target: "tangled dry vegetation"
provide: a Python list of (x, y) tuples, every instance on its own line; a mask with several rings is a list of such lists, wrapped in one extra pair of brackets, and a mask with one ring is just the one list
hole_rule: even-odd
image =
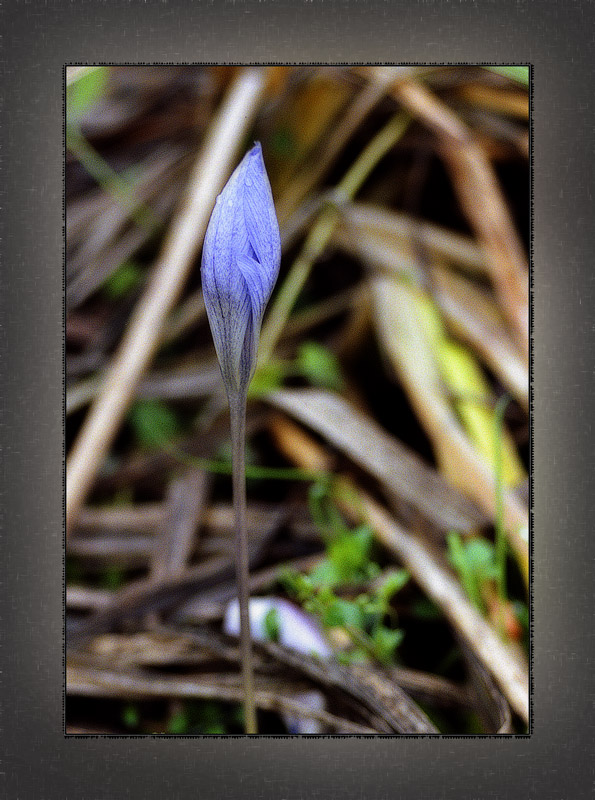
[[(67, 733), (240, 734), (242, 694), (237, 641), (221, 623), (235, 594), (227, 409), (200, 291), (199, 261), (202, 239), (216, 195), (241, 156), (255, 139), (261, 140), (275, 198), (284, 248), (280, 277), (264, 322), (259, 363), (248, 408), (248, 497), (252, 596), (270, 599), (256, 650), (256, 686), (260, 733), (502, 733), (527, 731), (529, 594), (528, 520), (529, 420), (528, 346), (529, 154), (528, 74), (525, 68), (441, 67), (73, 67), (67, 71), (66, 180), (66, 346), (67, 534), (66, 546)], [(325, 638), (333, 656), (295, 651), (300, 626)]]

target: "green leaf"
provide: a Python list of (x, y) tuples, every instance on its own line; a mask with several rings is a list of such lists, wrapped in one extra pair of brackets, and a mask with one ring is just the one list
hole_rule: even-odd
[(493, 545), (489, 542), (483, 539), (471, 539), (466, 544), (466, 556), (472, 570), (481, 584), (497, 577), (498, 573), (498, 569), (495, 560), (495, 554)]
[(333, 588), (341, 582), (341, 575), (333, 563), (327, 559), (322, 559), (311, 571), (309, 577), (313, 585), (318, 588), (327, 587)]
[(127, 704), (122, 711), (122, 723), (128, 728), (137, 728), (140, 723), (140, 715), (138, 707), (136, 704)]
[(385, 603), (388, 603), (394, 595), (398, 592), (408, 583), (410, 576), (406, 570), (396, 570), (389, 573), (378, 588), (378, 594)]
[(455, 533), (450, 533), (447, 539), (450, 561), (457, 571), (468, 597), (479, 609), (483, 610), (483, 603), (481, 595), (481, 590), (484, 584), (498, 577), (499, 572), (493, 544), (482, 538), (472, 538), (463, 543), (459, 535)]
[(312, 597), (314, 593), (314, 587), (312, 579), (294, 570), (285, 570), (280, 577), (280, 581), (289, 595), (294, 597), (301, 603), (303, 603)]
[(363, 577), (370, 560), (370, 552), (373, 540), (373, 534), (370, 528), (362, 527), (356, 531), (345, 534), (329, 543), (328, 548), (329, 559), (336, 569), (337, 573), (344, 582), (355, 581)]
[(313, 341), (303, 342), (299, 349), (295, 364), (296, 370), (315, 386), (340, 391), (344, 388), (344, 381), (339, 363), (334, 354), (327, 348)]
[(404, 633), (401, 629), (393, 630), (382, 626), (378, 626), (372, 635), (373, 649), (374, 656), (383, 664), (389, 664), (393, 662), (396, 649), (401, 643), (404, 637)]
[(123, 569), (114, 566), (110, 566), (102, 574), (100, 583), (102, 587), (110, 590), (115, 591), (121, 588), (125, 581), (125, 573)]
[(172, 715), (169, 720), (167, 726), (167, 733), (172, 734), (179, 735), (187, 733), (189, 728), (190, 722), (189, 717), (185, 709)]
[(276, 608), (271, 608), (266, 614), (263, 621), (264, 632), (268, 640), (275, 642), (279, 641), (281, 630), (281, 625), (279, 615)]
[(153, 399), (134, 402), (129, 412), (128, 419), (140, 444), (148, 448), (159, 448), (176, 437), (181, 431), (181, 427), (175, 413), (163, 402)]
[(363, 616), (360, 608), (354, 603), (337, 597), (327, 608), (323, 618), (323, 624), (327, 627), (341, 627), (363, 629)]
[(104, 283), (102, 289), (107, 298), (111, 300), (116, 300), (125, 296), (131, 291), (141, 285), (144, 279), (144, 271), (136, 264), (132, 262), (124, 262)]
[(485, 68), (502, 75), (524, 86), (528, 86), (530, 73), (528, 66), (510, 65), (506, 66), (486, 66)]
[(447, 542), (449, 558), (453, 566), (458, 573), (465, 592), (469, 598), (477, 608), (482, 609), (483, 605), (480, 595), (476, 579), (465, 548), (459, 534), (455, 532), (450, 532), (447, 537)]
[(67, 116), (69, 123), (76, 123), (97, 100), (104, 96), (108, 79), (108, 67), (96, 66), (81, 72), (68, 84), (66, 93), (67, 111)]
[(248, 389), (248, 396), (251, 398), (258, 398), (282, 386), (287, 373), (287, 369), (285, 365), (277, 361), (272, 361), (258, 367)]

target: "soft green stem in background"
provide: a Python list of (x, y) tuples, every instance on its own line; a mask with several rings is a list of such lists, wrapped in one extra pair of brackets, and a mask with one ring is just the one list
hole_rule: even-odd
[(506, 575), (506, 554), (507, 549), (506, 534), (504, 523), (504, 512), (502, 454), (502, 438), (505, 412), (512, 398), (506, 393), (497, 402), (494, 415), (494, 460), (496, 513), (495, 520), (495, 534), (498, 596), (501, 602), (501, 624), (503, 628), (504, 604), (507, 596)]
[(142, 228), (151, 232), (162, 223), (152, 210), (133, 198), (133, 188), (127, 181), (114, 171), (83, 135), (75, 124), (67, 124), (66, 135), (66, 142), (68, 148), (91, 176), (127, 210), (131, 218)]
[(257, 731), (251, 637), (249, 615), (249, 560), (247, 534), (247, 522), (245, 460), (246, 396), (246, 392), (239, 392), (234, 396), (229, 396), (231, 429), (233, 500), (236, 529), (236, 565), (240, 619), (240, 641), (244, 696), (245, 728), (247, 734), (255, 734)]
[[(280, 480), (314, 482), (326, 479), (329, 475), (323, 471), (307, 470), (298, 468), (270, 467), (255, 465), (245, 465), (245, 477), (252, 480)], [(181, 463), (191, 467), (202, 469), (213, 474), (230, 475), (233, 471), (232, 465), (225, 461), (217, 461), (190, 455), (180, 450), (174, 445), (165, 442), (161, 444), (161, 448)]]
[[(311, 271), (313, 265), (323, 252), (330, 240), (339, 219), (339, 210), (327, 205), (313, 225), (299, 254), (276, 296), (262, 331), (259, 350), (261, 363), (265, 363), (269, 360), (298, 297)], [(374, 168), (404, 134), (410, 122), (409, 116), (402, 111), (392, 117), (362, 152), (337, 186), (335, 193), (338, 204), (352, 200)]]

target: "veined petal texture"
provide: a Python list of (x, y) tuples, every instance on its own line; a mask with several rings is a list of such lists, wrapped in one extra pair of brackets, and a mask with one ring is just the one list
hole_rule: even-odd
[(217, 200), (205, 236), (202, 260), (202, 286), (206, 309), (227, 393), (235, 394), (246, 389), (256, 366), (258, 340), (263, 314), (278, 275), (281, 253), (279, 230), (269, 181), (264, 163), (260, 144), (256, 143), (246, 155), (233, 173)]

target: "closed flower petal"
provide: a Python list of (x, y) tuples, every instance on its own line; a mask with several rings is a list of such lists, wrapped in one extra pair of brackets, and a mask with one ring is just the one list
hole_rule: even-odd
[(240, 163), (217, 199), (205, 236), (202, 261), (202, 286), (206, 308), (226, 390), (235, 395), (246, 390), (256, 365), (258, 338), (265, 308), (277, 279), (281, 254), (279, 230), (271, 190), (264, 163), (260, 144), (256, 143)]

